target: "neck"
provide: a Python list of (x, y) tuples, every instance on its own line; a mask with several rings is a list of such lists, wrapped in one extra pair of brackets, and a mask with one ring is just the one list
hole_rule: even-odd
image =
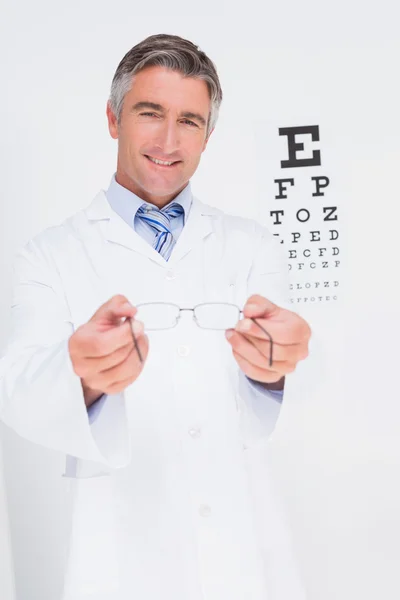
[(136, 182), (131, 179), (124, 173), (118, 170), (117, 171), (115, 177), (117, 183), (133, 193), (144, 201), (154, 205), (155, 206), (160, 209), (164, 208), (168, 204), (177, 197), (188, 184), (188, 182), (178, 190), (173, 193), (162, 196), (155, 195), (148, 192), (139, 186)]

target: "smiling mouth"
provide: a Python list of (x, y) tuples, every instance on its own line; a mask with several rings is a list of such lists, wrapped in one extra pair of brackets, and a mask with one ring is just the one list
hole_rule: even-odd
[(151, 163), (158, 167), (162, 168), (166, 168), (166, 169), (175, 167), (175, 166), (181, 162), (182, 161), (174, 161), (170, 163), (168, 163), (165, 161), (159, 161), (158, 159), (154, 159), (154, 158), (147, 155), (144, 155)]

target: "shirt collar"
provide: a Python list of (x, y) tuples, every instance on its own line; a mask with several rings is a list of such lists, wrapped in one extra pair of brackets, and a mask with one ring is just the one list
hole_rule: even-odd
[[(109, 186), (106, 192), (107, 199), (111, 207), (126, 223), (132, 227), (136, 213), (142, 204), (147, 204), (154, 206), (141, 198), (126, 188), (122, 186), (116, 181), (114, 172)], [(192, 203), (192, 195), (190, 181), (187, 185), (167, 206), (175, 202), (181, 205), (184, 211), (184, 223), (186, 223)]]

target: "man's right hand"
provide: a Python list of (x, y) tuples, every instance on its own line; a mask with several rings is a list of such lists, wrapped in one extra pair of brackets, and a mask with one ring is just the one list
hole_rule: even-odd
[[(88, 322), (77, 329), (69, 338), (68, 347), (74, 371), (81, 379), (86, 405), (88, 407), (104, 394), (115, 394), (120, 392), (137, 379), (143, 368), (148, 353), (149, 343), (142, 323), (133, 319), (137, 311), (123, 295), (116, 295), (98, 309)], [(133, 329), (143, 361), (141, 362), (135, 346), (132, 330)], [(122, 323), (123, 316), (128, 318)]]

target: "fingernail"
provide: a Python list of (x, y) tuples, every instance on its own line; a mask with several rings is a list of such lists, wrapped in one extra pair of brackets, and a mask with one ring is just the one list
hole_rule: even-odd
[(135, 335), (139, 335), (143, 332), (144, 328), (142, 321), (134, 320), (132, 322), (132, 330)]
[(228, 340), (233, 336), (234, 332), (234, 330), (230, 329), (228, 330), (226, 330), (225, 335)]
[(246, 318), (238, 322), (236, 328), (240, 331), (247, 331), (251, 328), (252, 324), (252, 322), (250, 319), (246, 319)]
[(258, 309), (258, 306), (256, 304), (252, 304), (250, 303), (245, 305), (245, 309), (251, 311), (251, 312)]
[(122, 310), (132, 310), (130, 309), (135, 308), (128, 302), (126, 302), (121, 306)]

